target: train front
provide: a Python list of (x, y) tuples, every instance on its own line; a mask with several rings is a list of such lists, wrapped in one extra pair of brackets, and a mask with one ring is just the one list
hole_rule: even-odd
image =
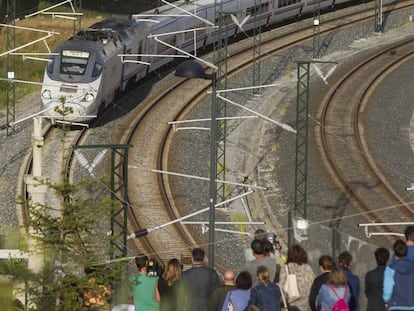
[(100, 57), (96, 47), (93, 43), (86, 41), (69, 40), (56, 49), (52, 55), (45, 70), (41, 95), (41, 99), (43, 115), (53, 121), (66, 121), (71, 122), (86, 121), (96, 117), (101, 103), (99, 96), (99, 90), (104, 62)]

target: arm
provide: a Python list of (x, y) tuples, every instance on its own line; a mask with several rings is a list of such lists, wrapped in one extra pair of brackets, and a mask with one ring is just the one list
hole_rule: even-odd
[[(226, 295), (224, 302), (221, 309), (223, 311), (227, 311), (228, 309), (229, 296), (231, 292), (230, 290)], [(210, 309), (213, 310), (217, 310), (217, 308), (213, 308), (215, 309)]]
[(364, 291), (367, 298), (370, 296), (371, 289), (370, 282), (371, 284), (370, 279), (370, 274), (372, 273), (368, 272), (365, 277), (365, 291)]
[(155, 298), (157, 302), (160, 302), (160, 295), (158, 287), (158, 283), (159, 281), (157, 280), (155, 288)]
[(318, 293), (317, 290), (317, 286), (314, 281), (311, 287), (310, 293), (309, 296), (309, 305), (312, 311), (316, 311), (316, 298)]
[[(208, 301), (209, 307), (209, 311), (215, 311), (221, 306), (218, 306), (218, 298), (217, 291), (215, 290), (213, 290)], [(226, 297), (227, 299), (227, 296)]]
[(322, 286), (317, 294), (315, 304), (315, 310), (320, 310), (321, 304), (322, 306), (322, 301), (324, 296), (325, 288), (327, 286), (323, 285)]
[(359, 299), (360, 289), (360, 281), (359, 277), (356, 277), (356, 288), (355, 290), (356, 298)]
[(257, 293), (255, 289), (256, 288), (252, 288), (250, 294), (250, 298), (248, 304), (248, 306), (257, 305)]
[(392, 296), (394, 284), (394, 276), (395, 272), (391, 267), (387, 266), (384, 272), (383, 289), (383, 298), (384, 302), (388, 302)]

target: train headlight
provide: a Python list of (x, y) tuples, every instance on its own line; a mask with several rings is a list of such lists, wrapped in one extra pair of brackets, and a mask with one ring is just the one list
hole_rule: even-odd
[(94, 95), (89, 93), (87, 93), (84, 97), (84, 101), (89, 102), (93, 101), (94, 99)]
[(51, 99), (51, 91), (49, 90), (44, 90), (42, 93), (42, 97), (46, 99)]

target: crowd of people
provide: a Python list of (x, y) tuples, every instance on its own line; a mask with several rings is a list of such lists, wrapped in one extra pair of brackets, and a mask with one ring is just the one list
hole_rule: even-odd
[[(280, 242), (266, 238), (264, 230), (257, 230), (249, 250), (245, 252), (246, 262), (237, 275), (233, 269), (227, 269), (220, 274), (207, 265), (204, 251), (200, 247), (192, 250), (192, 265), (190, 269), (183, 271), (178, 259), (171, 259), (160, 275), (148, 275), (148, 257), (140, 256), (135, 259), (139, 273), (130, 279), (133, 292), (134, 305), (115, 306), (114, 311), (130, 310), (139, 311), (171, 311), (175, 310), (192, 311), (269, 311), (287, 310), (292, 311), (320, 311), (341, 310), (360, 311), (359, 301), (361, 286), (359, 277), (351, 271), (353, 257), (347, 250), (338, 255), (336, 262), (330, 255), (322, 255), (319, 259), (320, 274), (316, 276), (309, 264), (307, 253), (301, 245), (294, 245), (289, 248), (285, 257), (282, 257)], [(365, 293), (368, 302), (366, 311), (405, 310), (414, 310), (414, 226), (408, 226), (405, 231), (405, 241), (399, 239), (394, 243), (392, 257), (386, 248), (379, 247), (374, 254), (377, 264), (376, 268), (365, 274)], [(299, 294), (293, 301), (286, 290), (287, 277), (294, 273)]]

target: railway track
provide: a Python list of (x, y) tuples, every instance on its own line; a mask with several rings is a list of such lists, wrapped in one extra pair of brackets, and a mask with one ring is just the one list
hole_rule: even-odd
[[(154, 159), (160, 158), (159, 154), (166, 153), (164, 143), (159, 137), (168, 137), (167, 146), (171, 143), (169, 141), (174, 134), (171, 130), (171, 126), (167, 125), (168, 121), (185, 119), (187, 114), (181, 113), (181, 109), (188, 109), (189, 111), (201, 101), (200, 95), (205, 93), (209, 86), (205, 82), (195, 81), (179, 81), (166, 86), (169, 90), (174, 89), (174, 93), (163, 94), (157, 97), (154, 112), (153, 116), (135, 121), (140, 124), (137, 128), (141, 133), (136, 132), (133, 138), (126, 141), (144, 153), (137, 156), (137, 161), (133, 160), (131, 166), (141, 167), (141, 170), (135, 171), (130, 178), (131, 185), (136, 189), (144, 189), (139, 194), (131, 188), (130, 195), (131, 201), (140, 215), (138, 219), (148, 223), (143, 227), (150, 228), (171, 220), (171, 215), (165, 218), (153, 209), (164, 210), (163, 202), (167, 196), (159, 197), (158, 193), (164, 193), (164, 190), (155, 188), (161, 185), (169, 185), (169, 176), (146, 171), (142, 168), (153, 168), (159, 170), (169, 170), (162, 163), (168, 161), (158, 162)], [(188, 253), (192, 245), (191, 240), (185, 241), (181, 247), (176, 246), (178, 239), (174, 238), (172, 233), (165, 228), (153, 233), (152, 243), (160, 243), (159, 252), (164, 254), (160, 257), (177, 257), (184, 252)], [(302, 43), (311, 38), (311, 28), (305, 28), (297, 32), (294, 38), (282, 35), (276, 40), (270, 39), (263, 43), (262, 48), (266, 58), (282, 52), (293, 45)], [(228, 71), (229, 79), (251, 65), (245, 52), (237, 52), (230, 56), (228, 64)], [(331, 24), (327, 23), (324, 31), (330, 31), (343, 27), (347, 27), (356, 22), (353, 18), (345, 19), (349, 22), (344, 24), (342, 18), (338, 25), (334, 26), (335, 20)], [(174, 217), (185, 216), (179, 213), (179, 207), (174, 207)], [(150, 157), (148, 146), (158, 146)], [(155, 131), (162, 133), (153, 141), (152, 138)], [(164, 245), (174, 245), (177, 253)], [(191, 95), (192, 89), (196, 89), (196, 95)], [(274, 215), (267, 215), (269, 219), (274, 220)], [(362, 18), (368, 18), (372, 15), (368, 14)], [(173, 202), (166, 205), (174, 206)], [(358, 18), (361, 18), (361, 13), (358, 13)], [(171, 237), (174, 243), (170, 244)], [(167, 188), (167, 194), (171, 193)], [(158, 201), (160, 205), (154, 205)], [(150, 190), (150, 185), (154, 187)], [(147, 191), (151, 192), (150, 196)]]
[[(174, 133), (168, 121), (185, 119), (191, 109), (203, 101), (209, 86), (207, 82), (201, 82), (197, 80), (187, 81), (173, 77), (163, 84), (163, 91), (156, 94), (151, 94), (141, 102), (139, 108), (124, 126), (124, 133), (122, 138), (113, 138), (117, 143), (134, 145), (130, 153), (129, 188), (129, 194), (130, 204), (128, 229), (130, 233), (144, 228), (152, 230), (147, 237), (129, 240), (128, 247), (132, 255), (143, 252), (156, 257), (164, 263), (170, 258), (175, 257), (179, 258), (190, 253), (191, 248), (199, 243), (186, 228), (177, 223), (173, 225), (160, 228), (158, 226), (182, 216), (181, 207), (175, 205), (169, 183), (169, 176), (150, 172), (149, 169), (168, 170), (168, 153)], [(294, 35), (285, 27), (273, 31), (266, 34), (261, 47), (263, 59), (281, 54), (293, 46), (301, 44), (311, 39), (313, 34), (312, 22), (308, 24), (302, 23), (294, 31)], [(363, 10), (351, 13), (344, 13), (325, 21), (321, 28), (321, 34), (337, 31), (373, 17), (372, 7), (365, 6)], [(251, 51), (245, 51), (246, 48), (237, 44), (232, 50), (228, 64), (228, 78), (238, 75), (251, 65)], [(399, 10), (413, 5), (413, 1), (407, 1), (384, 8), (384, 13), (389, 9)], [(266, 214), (270, 226), (277, 226), (277, 221), (271, 213)], [(82, 139), (72, 138), (72, 143), (65, 144), (82, 144)], [(78, 165), (77, 161), (73, 161), (65, 170), (70, 171), (69, 166)], [(62, 163), (51, 170), (56, 171), (58, 166), (62, 167)], [(122, 100), (116, 104), (122, 107)], [(128, 97), (134, 96), (128, 93)], [(55, 149), (60, 148), (55, 145)], [(218, 265), (220, 269), (220, 259)]]
[[(387, 223), (391, 219), (397, 222), (406, 222), (411, 220), (413, 216), (413, 206), (407, 202), (405, 197), (390, 184), (382, 172), (381, 164), (371, 155), (365, 136), (364, 125), (364, 111), (372, 93), (380, 82), (396, 68), (406, 62), (414, 56), (414, 40), (410, 38), (378, 52), (345, 73), (331, 88), (321, 106), (318, 118), (320, 122), (318, 138), (322, 147), (323, 157), (328, 164), (329, 170), (339, 186), (349, 197), (353, 205), (357, 206), (366, 219), (370, 222), (381, 222), (385, 218)], [(394, 228), (384, 226), (382, 231), (393, 232)]]

